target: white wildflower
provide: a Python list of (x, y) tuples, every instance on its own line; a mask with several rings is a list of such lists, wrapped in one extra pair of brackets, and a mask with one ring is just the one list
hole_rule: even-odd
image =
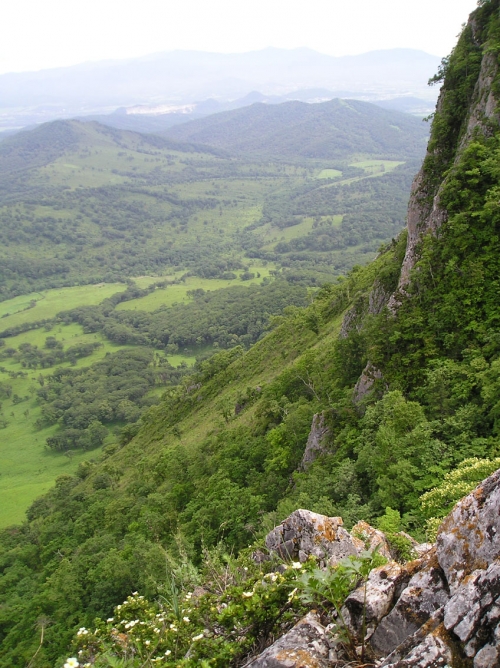
[(80, 664), (79, 663), (77, 659), (73, 657), (69, 657), (66, 661), (64, 665), (64, 668), (78, 668)]
[(292, 562), (291, 567), (293, 569), (301, 569), (303, 568), (303, 564), (300, 562)]
[(107, 619), (107, 622), (110, 623), (114, 622), (114, 618), (112, 617), (111, 617)]
[(254, 594), (254, 592), (252, 591), (250, 592), (243, 592), (242, 595), (245, 598), (249, 598), (253, 596)]
[(184, 615), (183, 620), (185, 623), (189, 623), (190, 621), (189, 617), (185, 616)]
[(192, 641), (195, 642), (202, 639), (204, 636), (204, 634), (202, 633), (196, 636), (192, 637)]
[(171, 654), (171, 650), (166, 650), (165, 652), (165, 656), (169, 656)]

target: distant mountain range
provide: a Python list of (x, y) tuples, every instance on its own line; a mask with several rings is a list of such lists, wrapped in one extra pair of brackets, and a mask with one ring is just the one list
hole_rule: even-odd
[(439, 58), (417, 50), (399, 49), (376, 51), (354, 56), (333, 57), (304, 48), (289, 50), (271, 48), (260, 51), (238, 54), (223, 54), (188, 51), (175, 51), (127, 60), (89, 63), (71, 67), (24, 73), (8, 73), (0, 76), (0, 129), (15, 128), (50, 120), (75, 116), (109, 114), (122, 107), (121, 116), (166, 117), (171, 115), (177, 121), (227, 109), (227, 105), (244, 106), (256, 101), (277, 102), (293, 99), (310, 102), (341, 97), (362, 98), (368, 101), (417, 98), (417, 103), (409, 102), (410, 110), (422, 108), (425, 112), (433, 106), (434, 92), (426, 87), (427, 80), (437, 69)]
[(215, 114), (167, 129), (162, 135), (174, 140), (205, 145), (239, 154), (288, 158), (310, 158), (323, 159), (340, 158), (354, 154), (376, 154), (390, 158), (391, 156), (422, 157), (428, 136), (428, 126), (420, 119), (404, 113), (384, 109), (364, 101), (335, 99), (324, 103), (308, 104), (301, 102), (288, 102), (276, 105), (258, 103), (239, 109)]

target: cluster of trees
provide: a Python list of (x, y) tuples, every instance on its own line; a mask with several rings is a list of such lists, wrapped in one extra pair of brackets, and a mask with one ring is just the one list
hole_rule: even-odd
[[(320, 188), (326, 184), (309, 178), (320, 165), (304, 158), (295, 166), (270, 162), (266, 156), (254, 162), (215, 154), (210, 147), (196, 153), (190, 145), (176, 145), (175, 153), (167, 140), (107, 129), (98, 125), (61, 122), (42, 126), (33, 132), (21, 133), (3, 143), (0, 153), (0, 171), (8, 182), (7, 187), (0, 186), (0, 243), (1, 249), (0, 295), (4, 299), (31, 291), (94, 282), (124, 280), (128, 277), (151, 273), (160, 274), (176, 267), (184, 267), (202, 277), (225, 278), (241, 266), (238, 257), (246, 250), (259, 251), (258, 236), (234, 234), (240, 223), (228, 224), (228, 216), (234, 214), (235, 221), (250, 208), (263, 208), (262, 224), (270, 221), (279, 230), (321, 210), (336, 214), (339, 202), (329, 200), (329, 188)], [(406, 183), (391, 181), (391, 188), (372, 188), (369, 193), (375, 214), (373, 219), (362, 211), (359, 223), (354, 213), (349, 231), (343, 233), (348, 246), (356, 239), (389, 238), (394, 234), (387, 218), (399, 219), (399, 203), (407, 194)], [(74, 157), (79, 166), (68, 186), (57, 165), (42, 173), (40, 167), (50, 165), (63, 154)], [(105, 170), (101, 163), (102, 141), (109, 142), (114, 151), (111, 161), (119, 167)], [(363, 177), (363, 171), (349, 166), (346, 160), (334, 166), (342, 170), (344, 178)], [(358, 193), (346, 190), (341, 207), (343, 214), (358, 198)], [(339, 244), (337, 231), (335, 240), (324, 239), (328, 248), (346, 248), (346, 243)], [(307, 244), (317, 252), (321, 248), (322, 240)], [(274, 254), (278, 263), (291, 248)], [(110, 171), (121, 183), (110, 183)], [(406, 158), (403, 150), (396, 158)], [(89, 174), (93, 185), (86, 185)], [(141, 158), (148, 154), (147, 165)]]
[(153, 312), (134, 310), (111, 310), (107, 299), (102, 305), (77, 308), (60, 314), (64, 322), (79, 322), (86, 332), (101, 332), (109, 339), (120, 344), (149, 345), (172, 353), (180, 349), (201, 347), (215, 344), (221, 347), (240, 345), (248, 346), (258, 340), (267, 327), (271, 316), (280, 314), (288, 306), (304, 306), (307, 302), (307, 290), (302, 286), (279, 280), (263, 286), (236, 286), (217, 290), (212, 292), (196, 291), (195, 300), (189, 303), (163, 307)]
[[(235, 346), (199, 363), (191, 375), (158, 364), (151, 349), (136, 348), (111, 355), (89, 369), (58, 369), (38, 391), (45, 422), (62, 426), (49, 446), (60, 449), (89, 448), (102, 441), (105, 426), (130, 422), (123, 449), (83, 463), (75, 476), (61, 476), (52, 490), (30, 506), (26, 524), (0, 532), (0, 665), (16, 668), (30, 664), (45, 668), (58, 664), (76, 628), (92, 625), (96, 616), (105, 617), (134, 590), (152, 598), (177, 594), (174, 581), (165, 577), (165, 564), (198, 582), (197, 568), (210, 547), (240, 551), (298, 507), (344, 518), (347, 528), (359, 519), (388, 523), (424, 539), (430, 512), (441, 515), (450, 503), (434, 494), (432, 504), (424, 505), (420, 497), (445, 481), (458, 466), (472, 457), (497, 458), (500, 423), (500, 308), (498, 302), (500, 140), (492, 130), (490, 138), (477, 138), (459, 156), (440, 195), (449, 215), (438, 236), (422, 243), (421, 259), (397, 311), (368, 314), (372, 288), (388, 295), (396, 289), (405, 247), (405, 236), (387, 247), (370, 267), (353, 269), (346, 279), (322, 288), (308, 307), (299, 308), (307, 292), (293, 281), (277, 281), (270, 286), (195, 295), (193, 303), (149, 314), (114, 310), (118, 301), (65, 314), (67, 321), (79, 321), (87, 330), (162, 347), (190, 342), (249, 343), (259, 336), (275, 304), (290, 305), (269, 334), (247, 351)], [(435, 159), (427, 161), (428, 184), (438, 187), (467, 121), (464, 101), (472, 91), (464, 54), (477, 78), (476, 41), (491, 37), (490, 52), (499, 44), (497, 0), (477, 9), (474, 37), (466, 31), (447, 67), (452, 106), (443, 105), (433, 132)], [(357, 189), (325, 188), (325, 198), (333, 197), (349, 225), (349, 207), (356, 198), (363, 208), (374, 193), (398, 201), (387, 181), (373, 179)], [(323, 453), (306, 469), (301, 463), (313, 415), (322, 412), (328, 430)], [(313, 244), (327, 243), (331, 231), (319, 225), (311, 232), (311, 247), (288, 249), (290, 277), (313, 258)], [(369, 360), (383, 373), (361, 405), (353, 403), (353, 388)], [(158, 404), (145, 409), (137, 426), (138, 411), (148, 405), (157, 380), (172, 385)], [(346, 309), (353, 309), (355, 325), (337, 337)], [(381, 226), (394, 224), (381, 210)], [(376, 239), (365, 226), (366, 244)], [(43, 644), (34, 629), (43, 627)], [(189, 179), (194, 165), (184, 164)], [(320, 196), (317, 212), (327, 206)]]
[(158, 398), (150, 393), (157, 386), (176, 385), (185, 372), (183, 368), (175, 369), (164, 359), (158, 359), (150, 349), (136, 348), (107, 354), (105, 358), (89, 367), (79, 369), (59, 368), (50, 376), (41, 379), (41, 388), (36, 392), (42, 408), (38, 426), (57, 424), (62, 428), (46, 440), (50, 448), (62, 451), (78, 448), (89, 449), (101, 445), (108, 432), (105, 426), (131, 424), (137, 422), (143, 410), (157, 402)]
[(207, 117), (173, 127), (165, 132), (173, 138), (188, 141), (194, 141), (229, 151), (234, 154), (295, 161), (302, 159), (331, 160), (342, 160), (357, 154), (372, 154), (420, 158), (424, 153), (428, 130), (416, 118), (409, 115), (388, 111), (362, 101), (335, 99), (324, 103), (311, 105), (295, 101), (277, 105), (257, 104)]
[(100, 342), (96, 342), (72, 345), (65, 349), (63, 343), (52, 336), (46, 338), (44, 348), (40, 348), (36, 345), (25, 343), (20, 344), (17, 349), (7, 346), (1, 348), (0, 355), (0, 360), (10, 358), (20, 363), (23, 368), (34, 369), (51, 367), (64, 362), (69, 362), (74, 365), (78, 359), (90, 356), (94, 351), (102, 345)]

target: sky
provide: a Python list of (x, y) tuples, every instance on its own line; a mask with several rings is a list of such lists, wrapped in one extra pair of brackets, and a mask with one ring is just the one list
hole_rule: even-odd
[(271, 46), (281, 48), (307, 47), (334, 56), (359, 54), (374, 50), (404, 47), (419, 49), (441, 57), (447, 55), (453, 47), (462, 25), (476, 5), (476, 0), (306, 0), (139, 0), (4, 0), (0, 6), (2, 37), (0, 41), (0, 73), (28, 71), (67, 66), (89, 61), (122, 59), (178, 49), (229, 53), (257, 50)]

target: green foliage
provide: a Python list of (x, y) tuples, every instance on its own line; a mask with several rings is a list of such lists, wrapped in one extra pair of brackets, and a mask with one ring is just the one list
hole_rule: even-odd
[[(386, 559), (378, 554), (377, 549), (370, 551), (366, 551), (355, 557), (351, 556), (340, 561), (336, 566), (325, 569), (316, 568), (311, 571), (304, 572), (296, 583), (299, 596), (304, 603), (325, 608), (325, 604), (334, 608), (337, 619), (337, 632), (344, 640), (348, 646), (353, 658), (357, 656), (356, 652), (357, 638), (353, 636), (343, 617), (342, 608), (346, 598), (353, 589), (360, 586), (365, 587), (365, 602), (366, 600), (366, 585), (368, 576), (372, 569), (386, 563)], [(366, 622), (363, 621), (363, 629), (361, 635), (361, 661), (364, 661), (365, 641), (365, 630)], [(365, 621), (366, 614), (366, 603), (362, 614)]]
[(427, 520), (428, 535), (431, 540), (435, 538), (436, 531), (442, 519), (453, 507), (457, 501), (468, 494), (483, 480), (490, 475), (500, 467), (500, 457), (493, 460), (476, 458), (464, 459), (457, 467), (445, 475), (441, 484), (427, 492), (420, 497), (421, 508)]
[[(297, 507), (343, 516), (347, 527), (362, 518), (383, 526), (403, 559), (411, 556), (402, 529), (421, 535), (428, 519), (433, 527), (461, 495), (499, 464), (500, 395), (499, 218), (500, 145), (497, 128), (486, 122), (484, 135), (478, 130), (467, 146), (460, 146), (482, 56), (497, 53), (497, 0), (478, 7), (474, 36), (467, 27), (445, 67), (444, 100), (435, 120), (421, 197), (426, 206), (438, 191), (449, 216), (434, 236), (425, 237), (418, 251), (419, 261), (395, 313), (382, 306), (397, 284), (406, 238), (383, 247), (373, 266), (353, 268), (344, 279), (323, 287), (304, 310), (296, 306), (282, 280), (273, 283), (280, 314), (265, 337), (259, 338), (268, 319), (257, 304), (267, 293), (262, 286), (216, 295), (196, 292), (189, 307), (148, 313), (117, 309), (120, 299), (78, 314), (80, 323), (134, 343), (180, 345), (190, 337), (229, 346), (211, 359), (200, 361), (192, 374), (168, 389), (159, 403), (144, 412), (139, 423), (122, 431), (122, 447), (80, 467), (78, 477), (61, 476), (52, 490), (31, 506), (26, 524), (0, 533), (0, 644), (0, 666), (24, 667), (41, 645), (34, 627), (43, 614), (51, 620), (37, 658), (40, 668), (52, 668), (63, 655), (74, 632), (81, 627), (98, 631), (76, 637), (91, 662), (150, 661), (160, 655), (173, 665), (238, 665), (261, 640), (285, 631), (304, 610), (295, 588), (317, 604), (340, 606), (347, 590), (367, 577), (364, 561), (343, 565), (339, 573), (317, 572), (309, 561), (299, 579), (293, 566), (274, 578), (245, 558), (245, 547)], [(134, 269), (182, 264), (205, 275), (249, 270), (214, 221), (254, 211), (231, 228), (240, 250), (282, 263), (288, 285), (300, 284), (307, 272), (334, 260), (320, 246), (339, 242), (353, 250), (380, 237), (367, 223), (357, 238), (349, 220), (356, 196), (364, 206), (373, 193), (384, 193), (400, 206), (398, 179), (407, 179), (402, 170), (363, 183), (305, 183), (297, 166), (260, 164), (258, 194), (248, 194), (252, 164), (237, 160), (231, 165), (211, 154), (159, 156), (151, 149), (146, 158), (162, 160), (133, 194), (148, 202), (145, 210), (129, 200), (133, 229), (141, 226), (146, 209), (152, 221)], [(141, 403), (160, 369), (135, 358), (131, 376), (111, 373), (118, 358), (104, 358), (106, 372), (90, 379), (91, 369), (68, 368), (45, 381), (47, 411), (63, 422), (82, 418), (60, 403), (75, 390), (97, 389), (104, 405), (89, 411), (85, 428), (101, 429), (95, 420), (120, 421), (116, 392), (138, 392)], [(64, 194), (65, 202), (80, 197), (85, 226), (106, 213), (105, 231), (122, 234), (111, 241), (120, 253), (136, 233), (119, 227), (127, 216), (115, 203), (132, 190), (130, 169), (125, 181), (99, 191), (89, 200), (75, 190)], [(369, 359), (383, 376), (361, 404), (352, 403), (354, 383)], [(314, 415), (322, 414), (324, 432), (313, 462), (302, 460)], [(154, 262), (150, 257), (167, 220), (178, 247), (162, 248)], [(249, 295), (241, 333), (230, 303)], [(262, 182), (277, 177), (281, 193), (263, 196)], [(222, 183), (230, 173), (233, 179), (226, 209)], [(268, 240), (274, 220), (286, 239)], [(279, 202), (288, 199), (293, 207), (274, 219)], [(129, 258), (110, 256), (118, 273)], [(397, 225), (382, 210), (376, 224)], [(126, 148), (128, 162), (139, 161), (139, 152)], [(314, 210), (305, 241), (303, 219)], [(185, 598), (200, 583), (207, 593)], [(8, 211), (17, 226), (25, 212)], [(208, 229), (195, 244), (190, 231)], [(333, 203), (346, 222), (331, 218)], [(188, 196), (188, 183), (197, 185), (197, 196)], [(166, 198), (155, 209), (161, 188)], [(249, 326), (254, 317), (261, 322), (252, 331)], [(53, 353), (52, 341), (42, 353)], [(7, 397), (10, 378), (2, 386)], [(149, 337), (155, 322), (155, 341)]]
[[(221, 288), (212, 292), (196, 293), (191, 303), (160, 307), (151, 313), (139, 310), (115, 310), (109, 300), (105, 300), (100, 306), (79, 308), (59, 314), (65, 323), (77, 322), (88, 332), (102, 332), (109, 340), (122, 345), (149, 345), (157, 348), (178, 350), (195, 349), (214, 344), (225, 348), (240, 345), (249, 346), (259, 338), (268, 326), (270, 316), (279, 314), (289, 306), (304, 306), (307, 302), (307, 292), (303, 286), (292, 285), (281, 279), (264, 286), (258, 286)], [(122, 293), (124, 300), (138, 297), (129, 288), (128, 293)]]
[[(0, 294), (4, 299), (38, 290), (87, 283), (122, 281), (131, 276), (162, 275), (186, 268), (197, 276), (227, 280), (239, 275), (248, 280), (253, 272), (246, 259), (267, 255), (261, 248), (265, 243), (258, 232), (249, 229), (260, 221), (262, 208), (277, 189), (292, 200), (297, 190), (313, 191), (312, 198), (322, 199), (322, 183), (313, 178), (319, 164), (303, 157), (297, 165), (279, 164), (266, 157), (234, 159), (210, 148), (179, 144), (154, 136), (116, 130), (94, 123), (60, 121), (18, 134), (2, 143), (0, 170), (3, 176), (0, 192), (0, 227), (1, 255)], [(348, 226), (336, 248), (349, 248), (353, 254), (313, 252), (299, 259), (292, 253), (275, 255), (288, 268), (290, 281), (316, 284), (348, 270), (358, 258), (368, 260), (376, 248), (372, 240), (387, 239), (402, 227), (404, 203), (408, 195), (402, 180), (370, 194), (378, 200), (381, 214), (369, 224), (365, 213), (357, 222), (351, 211)], [(425, 133), (416, 119), (398, 113), (395, 129), (391, 123), (391, 113), (372, 106), (362, 114), (347, 110), (354, 126), (378, 116), (376, 137), (386, 136), (396, 160), (423, 155)], [(385, 153), (379, 141), (359, 144), (359, 139), (342, 152), (345, 158), (360, 152)], [(271, 235), (280, 235), (282, 217), (273, 215), (269, 221)], [(356, 199), (356, 193), (344, 192), (342, 210)], [(332, 203), (321, 206), (332, 218)], [(358, 169), (355, 176), (366, 180), (366, 174)], [(405, 138), (413, 141), (410, 151), (405, 145)], [(353, 177), (349, 170), (346, 164), (345, 178)], [(370, 184), (382, 179), (368, 178)], [(315, 132), (311, 123), (307, 132)]]
[[(94, 632), (82, 626), (76, 634), (74, 645), (80, 660), (91, 666), (119, 665), (120, 661), (134, 665), (151, 666), (156, 665), (192, 667), (202, 665), (222, 667), (240, 660), (253, 646), (255, 642), (287, 627), (303, 608), (288, 592), (296, 581), (297, 573), (293, 568), (286, 569), (283, 574), (259, 571), (251, 561), (228, 557), (231, 567), (231, 576), (225, 579), (221, 590), (213, 593), (205, 591), (201, 596), (185, 589), (175, 591), (175, 607), (161, 597), (155, 606), (136, 592), (115, 608), (113, 615), (105, 622), (97, 619)], [(225, 576), (219, 566), (214, 568), (214, 561), (208, 553), (208, 562), (211, 566), (206, 576), (219, 579)], [(210, 588), (210, 579), (203, 583)]]
[[(237, 155), (243, 154), (266, 159), (296, 160), (306, 158), (342, 160), (352, 155), (369, 153), (389, 158), (401, 154), (406, 157), (418, 155), (426, 134), (425, 130), (417, 120), (405, 114), (390, 112), (361, 101), (335, 99), (321, 104), (309, 105), (299, 102), (290, 102), (278, 105), (257, 104), (196, 120), (188, 124), (180, 124), (166, 131), (167, 135), (177, 140), (192, 141), (227, 150)], [(339, 141), (338, 127), (342, 127), (342, 140)]]
[(147, 395), (159, 379), (153, 367), (154, 356), (150, 350), (140, 349), (123, 350), (113, 354), (109, 354), (101, 361), (88, 368), (71, 369), (61, 367), (53, 375), (45, 377), (43, 386), (37, 392), (42, 408), (41, 417), (38, 421), (40, 425), (57, 423), (63, 428), (47, 439), (47, 444), (50, 448), (63, 451), (72, 448), (92, 449), (101, 445), (108, 432), (103, 425), (119, 422), (135, 423), (141, 415), (141, 408), (152, 405)]

